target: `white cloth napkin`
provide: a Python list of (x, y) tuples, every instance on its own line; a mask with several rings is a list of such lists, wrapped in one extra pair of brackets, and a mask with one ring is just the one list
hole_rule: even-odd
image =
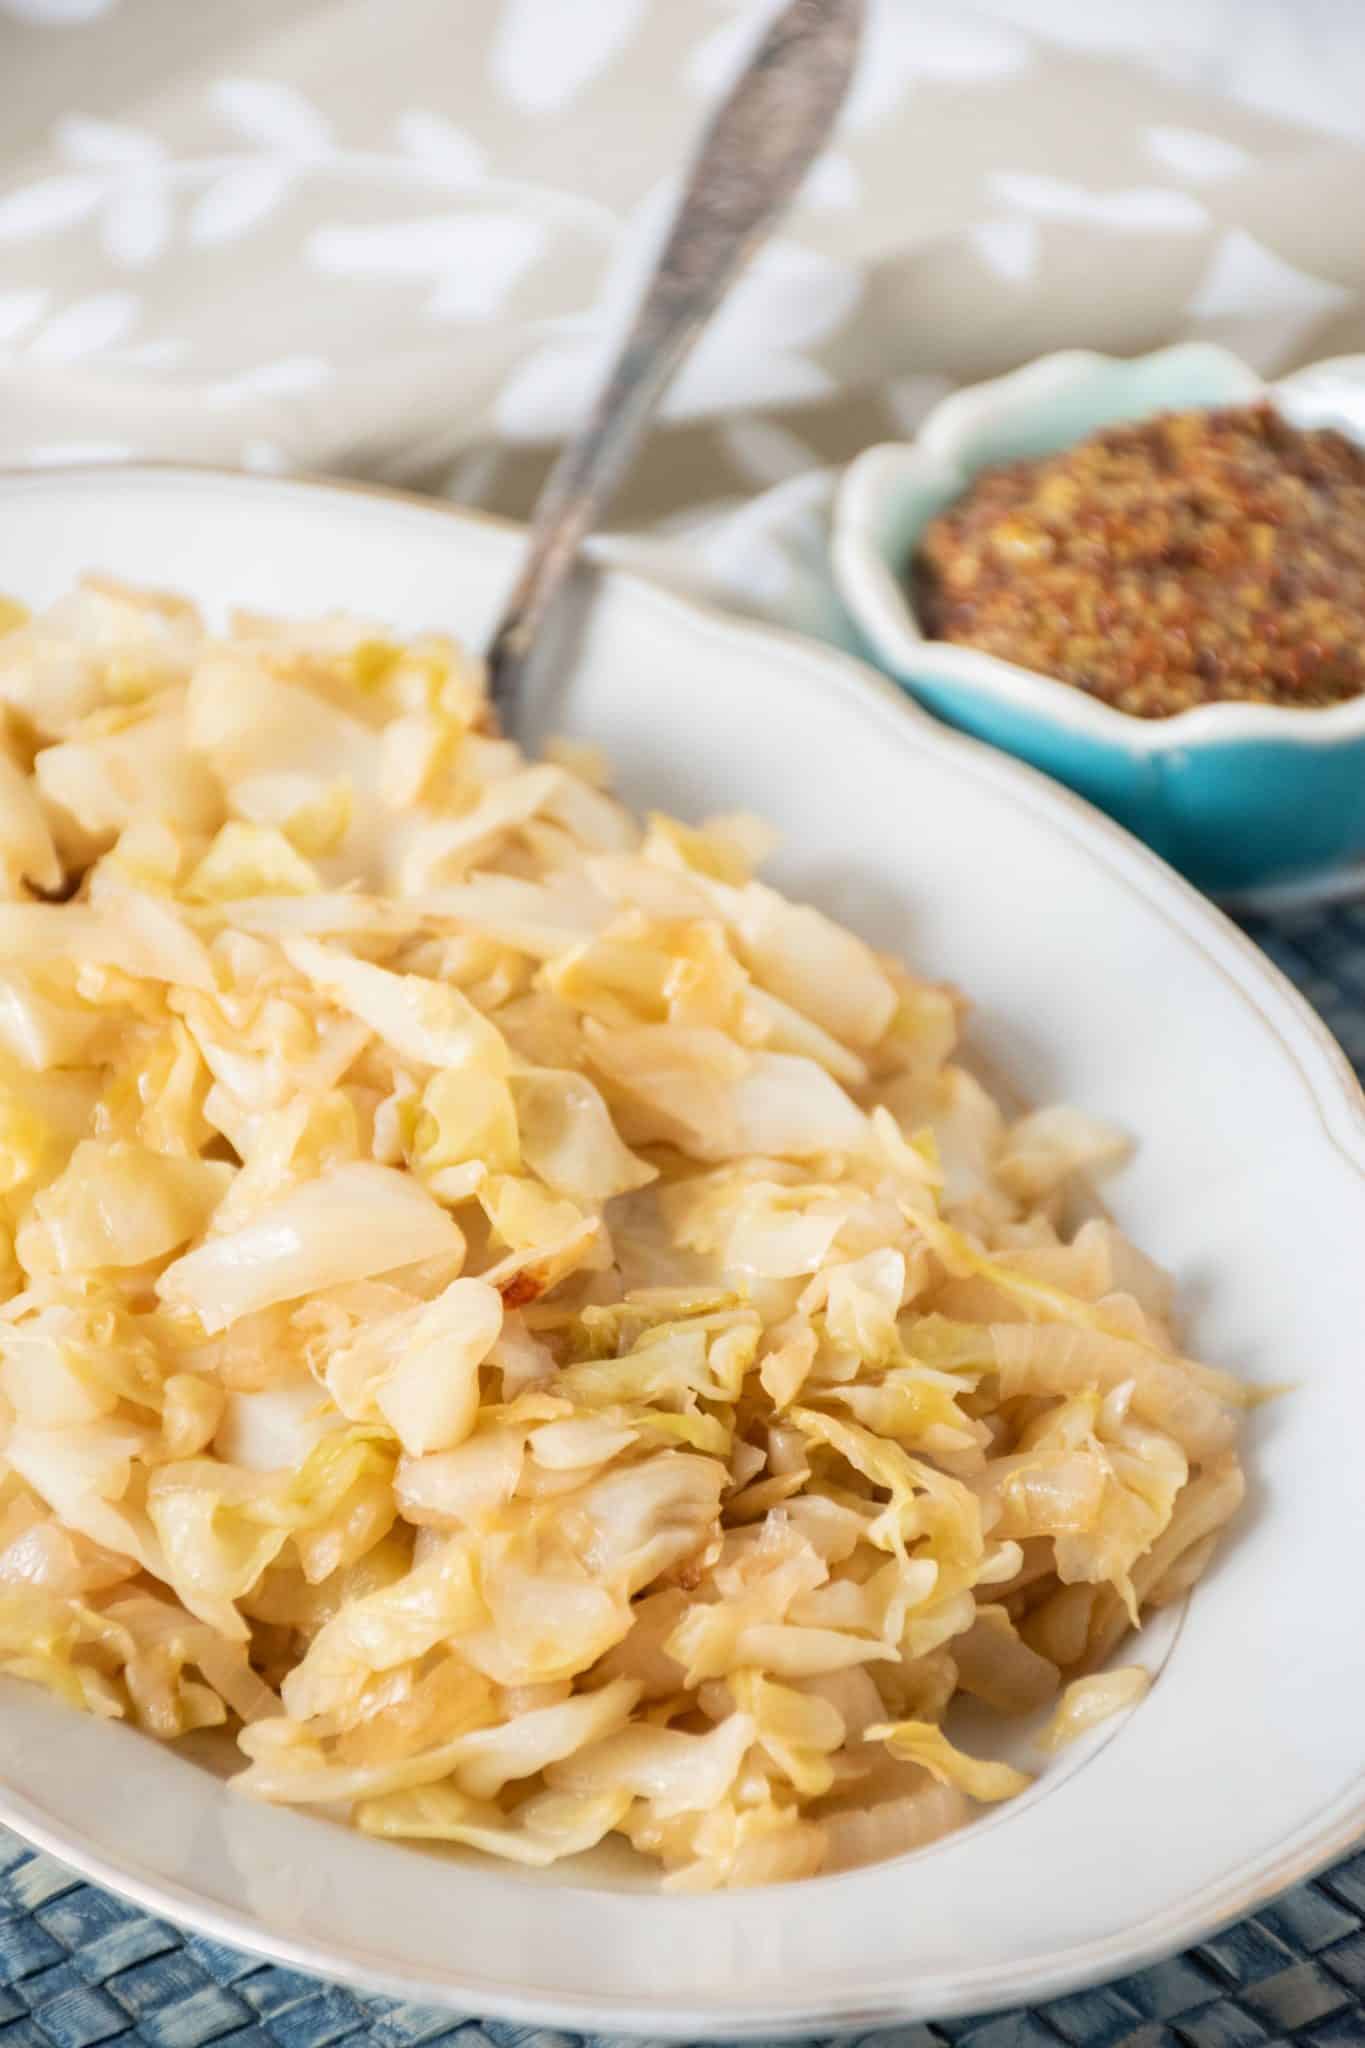
[[(770, 11), (772, 0), (243, 0), (211, 9), (173, 0), (0, 0), (6, 123), (0, 139), (0, 463), (148, 456), (285, 470), (326, 469), (414, 483), (515, 515), (530, 504), (555, 443), (580, 416), (651, 252), (698, 124)], [(1224, 339), (1267, 370), (1365, 345), (1365, 242), (1357, 232), (1365, 100), (1365, 11), (1329, 0), (870, 0), (865, 53), (842, 127), (791, 216), (703, 340), (619, 509), (620, 526), (664, 535), (670, 563), (755, 606), (823, 618), (823, 588), (793, 597), (791, 561), (816, 548), (819, 471), (911, 425), (947, 387), (1073, 342), (1130, 351), (1190, 333)], [(778, 499), (697, 523), (778, 485)]]

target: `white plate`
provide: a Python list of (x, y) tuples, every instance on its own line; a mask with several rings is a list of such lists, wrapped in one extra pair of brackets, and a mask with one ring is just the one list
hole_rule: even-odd
[[(1031, 1795), (928, 1851), (848, 1875), (727, 1896), (680, 1899), (578, 1872), (551, 1884), (350, 1834), (322, 1820), (247, 1804), (201, 1767), (127, 1730), (74, 1715), (17, 1682), (0, 1689), (0, 1818), (84, 1873), (181, 1922), (301, 1968), (491, 2015), (656, 2035), (819, 2033), (1034, 2000), (1139, 1966), (1194, 1939), (1344, 1851), (1365, 1828), (1365, 1496), (1358, 1459), (1365, 1432), (1365, 1114), (1345, 1061), (1298, 996), (1217, 913), (1121, 832), (1029, 772), (922, 719), (893, 688), (845, 657), (699, 611), (618, 573), (607, 577), (555, 703), (536, 706), (535, 727), (566, 726), (609, 747), (630, 798), (692, 815), (749, 804), (784, 830), (777, 878), (977, 998), (979, 1044), (1033, 1100), (1062, 1097), (1116, 1114), (1143, 1139), (1112, 1199), (1121, 1222), (1180, 1275), (1202, 1355), (1298, 1391), (1260, 1411), (1251, 1429), (1252, 1501), (1215, 1572), (1196, 1594), (1153, 1693), (1131, 1718), (1045, 1776)], [(403, 627), (451, 626), (477, 641), (489, 627), (521, 546), (516, 532), (395, 497), (301, 484), (149, 469), (0, 478), (0, 581), (31, 600), (53, 597), (87, 566), (258, 607), (317, 613), (341, 601)]]

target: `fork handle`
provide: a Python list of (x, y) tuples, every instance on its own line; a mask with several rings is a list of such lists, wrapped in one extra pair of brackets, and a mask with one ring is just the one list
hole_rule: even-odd
[(793, 196), (831, 129), (850, 80), (861, 24), (864, 0), (791, 0), (771, 24), (748, 64), (709, 123), (650, 284), (585, 426), (562, 450), (543, 488), (532, 517), (525, 559), (488, 650), (490, 696), (504, 728), (511, 730), (523, 672), (546, 613), (634, 456), (668, 385), (719, 302)]

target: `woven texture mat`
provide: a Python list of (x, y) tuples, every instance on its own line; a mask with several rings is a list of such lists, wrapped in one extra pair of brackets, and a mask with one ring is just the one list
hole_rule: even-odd
[[(85, 1883), (0, 1829), (0, 2048), (94, 2048), (105, 2041), (140, 2048), (330, 2048), (342, 2042), (389, 2048), (457, 2042), (466, 2048), (579, 2048), (578, 2037), (498, 2024), (354, 1993), (255, 1960), (175, 1928)], [(1214, 1940), (1129, 1979), (1015, 2013), (903, 2028), (863, 2038), (870, 2048), (1157, 2048), (1262, 2048), (1289, 2042), (1297, 2048), (1365, 2048), (1365, 1855), (1363, 1851)], [(1246, 928), (1321, 1012), (1359, 1071), (1365, 1072), (1365, 904), (1248, 921)]]

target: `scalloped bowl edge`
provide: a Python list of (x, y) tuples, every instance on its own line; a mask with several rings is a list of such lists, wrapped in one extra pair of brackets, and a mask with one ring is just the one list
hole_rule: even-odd
[(924, 523), (988, 463), (1068, 445), (1099, 426), (1181, 405), (1243, 403), (1267, 391), (1297, 424), (1336, 426), (1365, 443), (1365, 357), (1322, 363), (1268, 387), (1239, 359), (1209, 344), (1185, 344), (1132, 360), (1070, 350), (951, 396), (930, 412), (914, 441), (869, 447), (848, 467), (837, 490), (832, 537), (833, 571), (841, 596), (872, 659), (938, 717), (1036, 766), (1097, 804), (1205, 888), (1239, 890), (1313, 873), (1365, 848), (1365, 696), (1318, 712), (1237, 702), (1204, 705), (1160, 721), (1131, 718), (1067, 684), (969, 647), (925, 638), (903, 582), (903, 566)]

